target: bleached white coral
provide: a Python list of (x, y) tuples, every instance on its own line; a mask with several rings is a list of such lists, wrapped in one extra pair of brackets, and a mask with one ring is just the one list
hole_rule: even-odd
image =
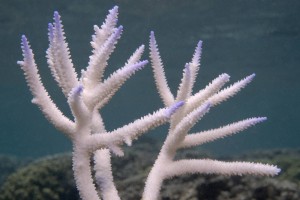
[[(37, 105), (48, 120), (59, 130), (69, 137), (73, 145), (73, 168), (75, 180), (80, 196), (84, 200), (97, 200), (101, 198), (109, 200), (119, 200), (120, 198), (114, 183), (111, 168), (111, 152), (119, 156), (123, 155), (122, 146), (125, 142), (128, 146), (142, 134), (165, 123), (170, 122), (169, 133), (157, 159), (147, 179), (143, 196), (144, 200), (153, 200), (158, 198), (160, 188), (164, 180), (179, 175), (191, 173), (216, 173), (230, 175), (254, 174), (261, 175), (276, 175), (280, 170), (275, 166), (256, 163), (236, 162), (229, 163), (213, 160), (185, 160), (173, 161), (177, 149), (191, 147), (212, 141), (236, 133), (267, 119), (263, 117), (251, 118), (230, 124), (219, 128), (192, 134), (188, 134), (191, 128), (208, 112), (210, 108), (228, 99), (242, 89), (253, 79), (254, 75), (249, 76), (222, 90), (225, 83), (229, 81), (229, 75), (222, 74), (210, 83), (207, 87), (192, 95), (192, 90), (199, 69), (201, 53), (201, 40), (197, 46), (191, 62), (185, 65), (181, 82), (176, 97), (171, 92), (168, 86), (158, 48), (152, 31), (150, 38), (150, 53), (156, 84), (160, 95), (166, 107), (147, 115), (113, 131), (106, 131), (102, 118), (99, 111), (103, 108), (128, 78), (147, 64), (146, 60), (140, 61), (145, 45), (140, 46), (127, 61), (124, 66), (105, 79), (103, 76), (108, 60), (121, 36), (123, 30), (122, 26), (117, 27), (118, 8), (117, 6), (110, 10), (102, 27), (94, 26), (95, 33), (92, 37), (91, 45), (93, 49), (87, 68), (81, 71), (81, 77), (77, 75), (65, 37), (60, 15), (55, 11), (54, 16), (54, 23), (50, 23), (48, 27), (49, 45), (46, 56), (52, 75), (66, 98), (74, 118), (70, 119), (63, 114), (51, 99), (41, 80), (35, 60), (27, 38), (23, 34), (22, 41), (23, 61), (18, 62), (24, 72), (27, 83), (33, 96), (32, 102)], [(92, 177), (91, 157), (95, 158), (93, 164), (96, 177)]]
[(26, 37), (22, 35), (22, 48), (24, 60), (18, 62), (24, 71), (27, 83), (33, 95), (33, 103), (37, 104), (40, 109), (48, 120), (58, 129), (67, 135), (73, 143), (73, 167), (76, 184), (82, 199), (91, 200), (95, 200), (99, 198), (92, 176), (92, 170), (90, 164), (90, 160), (93, 155), (95, 159), (96, 179), (106, 181), (98, 181), (102, 196), (106, 199), (118, 199), (118, 195), (115, 188), (113, 181), (110, 163), (110, 151), (120, 156), (124, 154), (120, 146), (125, 142), (130, 145), (132, 140), (136, 139), (140, 135), (168, 121), (172, 114), (178, 109), (181, 104), (175, 104), (167, 108), (164, 108), (110, 132), (106, 131), (99, 111), (111, 98), (128, 78), (147, 64), (146, 60), (140, 61), (144, 49), (144, 45), (140, 46), (127, 61), (123, 67), (115, 72), (106, 79), (103, 79), (103, 74), (110, 56), (114, 49), (116, 44), (122, 33), (122, 26), (116, 27), (118, 11), (117, 5), (109, 13), (105, 21), (101, 27), (94, 26), (95, 34), (91, 43), (93, 49), (87, 69), (82, 71), (80, 79), (78, 77), (71, 59), (67, 42), (66, 42), (60, 16), (57, 11), (54, 14), (54, 23), (50, 23), (48, 27), (49, 45), (47, 52), (48, 64), (51, 70), (53, 76), (66, 97), (75, 120), (68, 119), (59, 109), (51, 99), (42, 82), (35, 62), (33, 53)]
[(157, 88), (161, 98), (165, 105), (171, 105), (179, 101), (185, 101), (184, 105), (171, 118), (169, 132), (163, 146), (147, 179), (143, 196), (143, 200), (147, 200), (158, 199), (160, 188), (164, 180), (185, 174), (203, 173), (208, 174), (239, 175), (247, 174), (260, 175), (268, 175), (270, 176), (277, 175), (281, 170), (275, 166), (266, 164), (245, 162), (226, 162), (206, 159), (174, 160), (175, 154), (178, 149), (196, 146), (222, 138), (239, 132), (265, 120), (267, 117), (256, 117), (247, 119), (218, 128), (197, 133), (189, 133), (191, 129), (213, 106), (217, 105), (233, 96), (253, 80), (255, 75), (253, 74), (237, 82), (226, 88), (221, 90), (225, 83), (229, 81), (229, 75), (223, 73), (202, 90), (193, 95), (192, 90), (200, 65), (201, 50), (202, 42), (198, 43), (191, 61), (185, 65), (182, 79), (177, 92), (176, 97), (172, 94), (168, 86), (166, 78), (164, 73), (162, 61), (159, 53), (157, 44), (154, 36), (154, 32), (150, 33), (150, 56)]

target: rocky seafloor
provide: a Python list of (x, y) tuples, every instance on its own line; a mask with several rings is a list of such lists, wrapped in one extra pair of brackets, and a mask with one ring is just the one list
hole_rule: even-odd
[[(239, 176), (199, 175), (189, 175), (180, 177), (165, 181), (162, 188), (160, 200), (196, 200), (200, 199), (209, 200), (300, 200), (300, 150), (284, 150), (273, 150), (250, 153), (233, 157), (219, 157), (216, 159), (225, 160), (236, 160), (259, 161), (278, 165), (282, 170), (279, 176), (273, 177)], [(0, 200), (75, 200), (80, 199), (75, 185), (71, 169), (71, 154), (67, 153), (34, 160), (19, 160), (6, 156), (0, 156), (1, 164), (0, 168), (1, 172), (0, 181), (1, 186), (0, 193)], [(144, 184), (145, 179), (157, 155), (158, 149), (156, 145), (152, 142), (137, 144), (125, 151), (125, 156), (121, 158), (113, 156), (112, 166), (116, 184), (122, 199), (135, 200), (140, 199)], [(208, 154), (203, 154), (199, 155), (200, 150), (181, 151), (178, 157), (193, 158), (202, 158), (206, 157), (213, 158)]]

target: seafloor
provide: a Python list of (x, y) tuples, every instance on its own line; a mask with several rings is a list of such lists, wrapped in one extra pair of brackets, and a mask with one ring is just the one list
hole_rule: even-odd
[[(282, 168), (282, 172), (277, 177), (237, 176), (203, 175), (188, 175), (167, 180), (163, 185), (160, 199), (163, 200), (232, 200), (300, 200), (300, 150), (282, 150), (274, 150), (250, 153), (233, 157), (217, 157), (221, 160), (237, 160), (258, 161), (278, 165)], [(77, 192), (71, 170), (71, 154), (62, 154), (35, 160), (28, 159), (24, 160), (2, 156), (0, 161), (1, 165), (0, 170), (4, 172), (0, 178), (1, 182), (0, 200), (75, 200), (80, 199)], [(160, 144), (155, 144), (155, 140), (149, 140), (141, 142), (126, 150), (124, 157), (113, 157), (112, 165), (116, 184), (122, 199), (127, 200), (135, 200), (140, 199), (144, 184), (144, 181), (156, 157)], [(182, 157), (189, 158), (217, 158), (207, 152), (201, 154), (201, 149), (184, 151), (180, 152), (178, 158)]]

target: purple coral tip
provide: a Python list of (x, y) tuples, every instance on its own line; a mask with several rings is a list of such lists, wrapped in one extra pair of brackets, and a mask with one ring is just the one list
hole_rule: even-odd
[(185, 65), (185, 69), (184, 70), (187, 75), (190, 76), (190, 63), (186, 63)]
[(60, 16), (58, 11), (55, 11), (54, 14), (54, 19), (55, 23), (60, 23)]
[(254, 78), (255, 77), (255, 73), (252, 74), (248, 76), (244, 79), (246, 82), (246, 83), (250, 83)]
[(25, 35), (22, 35), (21, 38), (21, 42), (23, 51), (26, 55), (28, 53), (30, 49), (28, 41)]
[(49, 34), (48, 32), (49, 38), (49, 40), (52, 41), (54, 37), (54, 28), (52, 23), (49, 23), (48, 26), (48, 30)]
[(170, 106), (168, 110), (167, 108), (166, 114), (168, 118), (172, 116), (178, 109), (184, 105), (184, 101), (181, 101), (177, 102), (171, 106)]
[(113, 10), (115, 10), (119, 8), (116, 4), (112, 9)]
[(81, 85), (80, 85), (74, 88), (74, 95), (80, 95), (81, 94), (83, 90), (83, 86)]
[(257, 123), (262, 122), (267, 120), (267, 117), (259, 117), (255, 119), (257, 120), (256, 121)]
[(275, 175), (278, 175), (281, 171), (281, 169), (276, 167), (275, 171)]
[(143, 66), (148, 64), (150, 62), (148, 60), (144, 60), (142, 61), (141, 62), (141, 63)]
[(118, 28), (118, 31), (122, 31), (123, 30), (123, 26), (121, 24)]
[(201, 40), (200, 39), (197, 45), (199, 48), (202, 48), (203, 41)]
[(154, 31), (150, 31), (150, 40), (155, 40), (155, 38)]
[(53, 29), (53, 24), (52, 23), (48, 23), (48, 29), (52, 31)]
[(139, 70), (143, 68), (144, 66), (148, 64), (148, 60), (145, 60), (141, 61), (138, 63), (132, 66), (133, 71)]
[(207, 102), (209, 103), (205, 103), (197, 108), (196, 112), (197, 110), (197, 114), (198, 113), (202, 115), (201, 113), (205, 113), (208, 112), (211, 106), (211, 103)]
[(205, 110), (209, 109), (211, 107), (211, 103), (206, 103), (205, 108)]
[(254, 72), (253, 74), (252, 74), (249, 76), (248, 77), (252, 80), (256, 75)]
[(27, 43), (27, 39), (25, 35), (22, 35), (21, 38), (23, 46), (25, 43)]

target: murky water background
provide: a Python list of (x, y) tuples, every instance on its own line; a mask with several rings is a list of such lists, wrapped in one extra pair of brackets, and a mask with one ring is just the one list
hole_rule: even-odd
[[(53, 11), (57, 10), (61, 14), (73, 60), (78, 72), (87, 65), (88, 57), (91, 53), (90, 42), (94, 24), (101, 25), (107, 13), (114, 5), (119, 5), (119, 24), (124, 26), (124, 33), (109, 63), (107, 75), (123, 65), (135, 49), (141, 44), (145, 44), (148, 49), (149, 34), (151, 30), (155, 31), (166, 73), (172, 92), (176, 92), (184, 64), (190, 60), (198, 40), (203, 40), (203, 51), (200, 71), (195, 88), (195, 92), (202, 88), (221, 73), (228, 73), (231, 77), (231, 83), (255, 72), (256, 76), (253, 82), (235, 97), (212, 109), (193, 131), (197, 131), (213, 128), (246, 118), (256, 116), (268, 116), (268, 121), (237, 135), (200, 147), (206, 150), (221, 154), (231, 154), (262, 149), (279, 148), (298, 148), (300, 139), (300, 105), (300, 2), (295, 0), (286, 1), (272, 0), (232, 1), (191, 0), (187, 1), (174, 0), (154, 1), (147, 0), (137, 1), (67, 1), (11, 0), (0, 2), (0, 86), (1, 90), (0, 101), (0, 153), (21, 156), (40, 156), (72, 150), (70, 142), (47, 122), (35, 105), (29, 103), (32, 97), (26, 85), (22, 72), (16, 62), (22, 59), (20, 47), (20, 36), (25, 33), (31, 43), (44, 83), (58, 105), (70, 117), (70, 112), (60, 90), (52, 78), (46, 63), (45, 52), (48, 47), (47, 34), (47, 24), (52, 21)], [(102, 112), (108, 130), (112, 130), (161, 107), (162, 103), (156, 90), (150, 65), (133, 76), (114, 97)], [(167, 132), (167, 125), (147, 133), (147, 136), (162, 141)], [(144, 58), (148, 60), (148, 50), (144, 53)]]

